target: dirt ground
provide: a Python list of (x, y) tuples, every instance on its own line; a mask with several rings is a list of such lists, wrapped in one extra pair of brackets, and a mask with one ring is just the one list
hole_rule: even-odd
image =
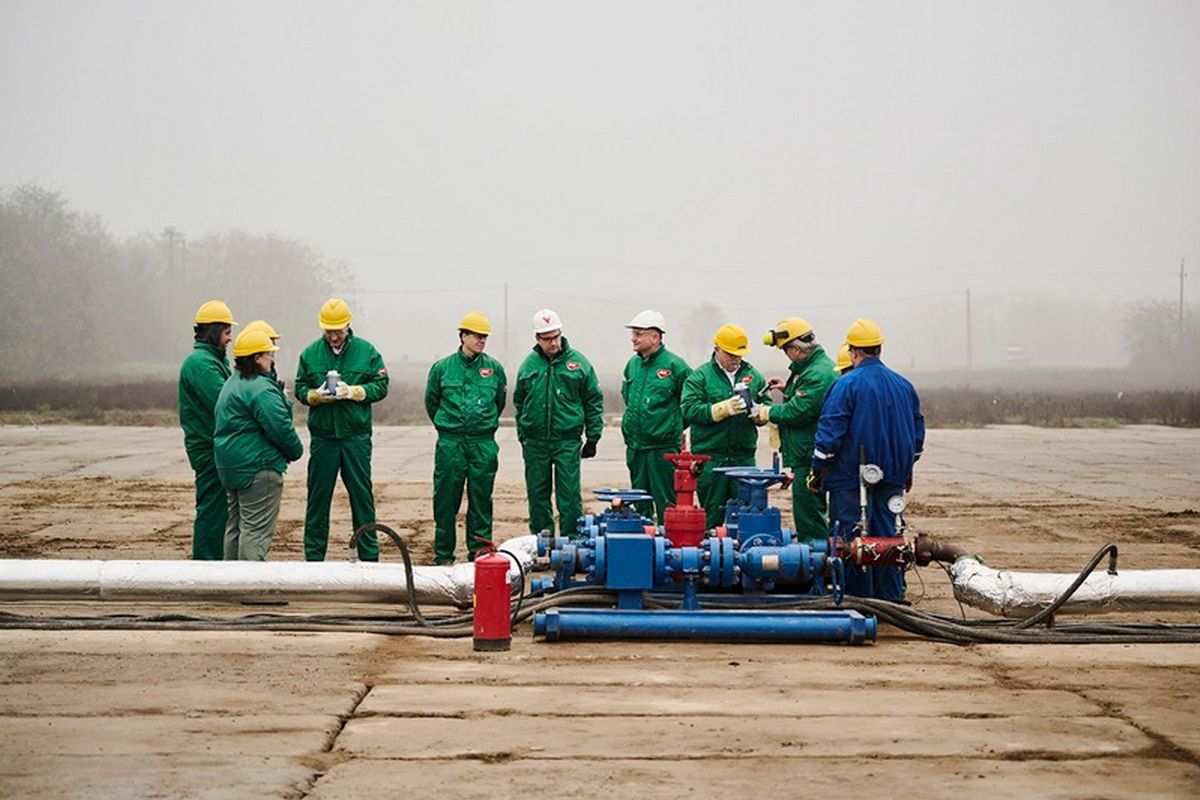
[[(1194, 797), (1200, 794), (1200, 645), (1092, 646), (956, 646), (922, 641), (883, 626), (878, 643), (861, 647), (619, 643), (537, 643), (522, 629), (508, 654), (475, 654), (469, 641), (345, 634), (0, 631), (0, 796), (294, 797), (497, 796), (564, 791), (582, 797), (670, 796), (726, 790), (785, 796), (868, 787), (923, 796), (1066, 797)], [(1200, 567), (1200, 431), (1142, 426), (1099, 430), (1050, 430), (1019, 427), (931, 431), (912, 499), (910, 527), (967, 546), (993, 566), (1074, 572), (1106, 541), (1120, 544), (1122, 568)], [(168, 429), (0, 426), (0, 558), (185, 558), (190, 551), (191, 485), (179, 433)], [(399, 528), (423, 563), (431, 556), (429, 481), (434, 434), (425, 428), (380, 428), (376, 432), (374, 465), (379, 520)], [(510, 430), (501, 430), (501, 469), (496, 492), (498, 539), (527, 532), (519, 449)], [(304, 499), (303, 464), (289, 472), (273, 559), (300, 558)], [(626, 483), (619, 431), (608, 430), (596, 460), (584, 463), (585, 488)], [(3, 612), (83, 614), (180, 610), (163, 605), (5, 602)], [(922, 608), (958, 614), (944, 573), (929, 568), (910, 576), (910, 597)], [(348, 558), (349, 509), (341, 490), (335, 497), (331, 558)], [(1200, 622), (1199, 610), (1118, 615), (1143, 620)], [(191, 605), (186, 611), (238, 615), (244, 607)], [(287, 611), (331, 610), (312, 604), (293, 604)], [(399, 560), (386, 543), (383, 558)]]

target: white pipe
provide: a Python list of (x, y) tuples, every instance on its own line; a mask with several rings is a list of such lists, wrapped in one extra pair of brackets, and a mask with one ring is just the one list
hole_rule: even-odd
[[(1102, 566), (1092, 573), (1057, 613), (1078, 613), (1177, 607), (1200, 608), (1200, 570), (1122, 570), (1111, 576)], [(950, 568), (954, 594), (960, 602), (1001, 616), (1022, 618), (1032, 616), (1058, 598), (1078, 578), (1077, 574), (1034, 573), (992, 569), (972, 558), (961, 558)]]
[[(112, 560), (108, 561), (36, 559), (32, 560), (0, 560), (0, 600), (92, 600), (109, 601), (154, 600), (163, 601), (267, 599), (355, 602), (406, 603), (408, 594), (403, 564), (354, 562)], [(472, 601), (474, 566), (468, 562), (451, 566), (413, 566), (415, 596), (419, 603), (469, 607)], [(536, 536), (520, 536), (502, 543), (498, 549), (513, 554), (528, 573), (536, 552)], [(515, 566), (509, 570), (510, 583), (520, 579)]]

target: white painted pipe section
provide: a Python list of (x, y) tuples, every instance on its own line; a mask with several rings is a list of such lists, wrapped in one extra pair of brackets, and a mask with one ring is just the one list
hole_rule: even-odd
[[(1077, 613), (1136, 610), (1175, 607), (1200, 608), (1200, 570), (1121, 570), (1115, 575), (1109, 575), (1103, 566), (1099, 566), (1056, 613)], [(1021, 618), (1032, 616), (1058, 598), (1078, 577), (1077, 573), (1069, 574), (1019, 572), (992, 569), (971, 558), (961, 558), (950, 568), (954, 595), (960, 602), (1001, 616)]]
[[(403, 563), (350, 562), (113, 560), (107, 561), (38, 559), (30, 560), (0, 560), (0, 600), (89, 600), (112, 601), (153, 600), (157, 601), (271, 599), (405, 604), (408, 594)], [(474, 568), (470, 562), (451, 566), (414, 566), (414, 594), (420, 604), (471, 606)], [(507, 540), (498, 548), (514, 555), (528, 573), (536, 552), (536, 537), (530, 535)], [(519, 579), (515, 566), (509, 572), (510, 583)]]

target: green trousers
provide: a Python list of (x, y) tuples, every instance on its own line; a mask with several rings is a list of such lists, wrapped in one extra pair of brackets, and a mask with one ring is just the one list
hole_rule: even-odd
[(631, 482), (631, 487), (649, 492), (653, 498), (653, 503), (639, 503), (636, 508), (644, 516), (662, 524), (664, 513), (669, 504), (673, 504), (676, 500), (674, 485), (674, 466), (664, 458), (665, 454), (680, 452), (678, 447), (650, 449), (627, 449), (626, 460)]
[(205, 467), (195, 471), (195, 502), (196, 514), (193, 527), (192, 556), (193, 560), (222, 560), (224, 552), (224, 542), (227, 520), (227, 504), (226, 493), (220, 481), (215, 464), (211, 459)]
[(227, 491), (228, 507), (228, 519), (224, 542), (224, 559), (231, 560), (266, 561), (277, 525), (280, 508), (283, 484), (283, 475), (273, 470), (262, 470), (255, 474), (249, 486)]
[(576, 536), (577, 520), (584, 514), (581, 499), (580, 442), (577, 438), (564, 440), (526, 440), (522, 445), (531, 534), (546, 531), (555, 533), (554, 518), (551, 506), (551, 491), (553, 491), (559, 516), (559, 529), (564, 535)]
[(792, 468), (795, 479), (791, 488), (792, 492), (794, 529), (800, 542), (804, 542), (814, 539), (823, 539), (828, 537), (829, 529), (826, 511), (825, 493), (814, 494), (807, 489), (804, 478), (809, 470), (807, 466)]
[(453, 564), (455, 559), (457, 514), (461, 505), (465, 483), (467, 493), (467, 506), (465, 536), (466, 549), (471, 559), (492, 540), (493, 514), (493, 488), (498, 465), (498, 445), (493, 438), (468, 438), (440, 434), (436, 443), (433, 482), (433, 510), (435, 525), (434, 548), (435, 564)]
[(712, 470), (717, 467), (742, 466), (754, 467), (754, 453), (743, 458), (713, 455), (711, 460), (704, 463), (704, 469), (697, 479), (697, 498), (706, 511), (706, 527), (710, 529), (724, 524), (726, 502), (737, 497), (737, 484), (732, 480)]
[[(309, 561), (323, 561), (327, 550), (330, 509), (334, 489), (339, 472), (349, 496), (353, 526), (345, 541), (362, 526), (375, 523), (376, 519), (371, 477), (372, 440), (369, 433), (338, 439), (332, 439), (316, 436), (311, 436), (307, 477), (308, 491), (304, 539), (305, 558)], [(379, 561), (379, 550), (377, 536), (373, 531), (360, 538), (357, 548), (359, 559), (363, 561)]]

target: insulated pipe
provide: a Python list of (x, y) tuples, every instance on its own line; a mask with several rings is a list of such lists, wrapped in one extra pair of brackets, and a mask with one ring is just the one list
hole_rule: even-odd
[[(103, 561), (36, 559), (32, 560), (0, 560), (0, 600), (83, 600), (122, 601), (137, 600), (178, 601), (263, 599), (403, 603), (408, 597), (404, 564), (352, 562), (125, 560)], [(471, 605), (474, 580), (474, 565), (466, 563), (452, 566), (417, 566), (412, 569), (417, 603), (466, 607)], [(535, 536), (520, 536), (502, 543), (499, 550), (513, 554), (527, 571), (531, 567), (536, 546)], [(520, 579), (515, 566), (509, 572), (510, 583)]]
[(598, 610), (570, 608), (549, 610), (534, 616), (534, 634), (551, 642), (572, 639), (632, 639), (740, 642), (824, 642), (854, 644), (876, 639), (877, 625), (875, 617), (865, 617), (855, 611), (764, 611), (718, 610), (685, 611), (681, 610)]
[[(1123, 570), (1114, 575), (1097, 571), (1091, 574), (1071, 597), (1058, 609), (1056, 613), (1079, 613), (1116, 610), (1135, 610), (1171, 607), (1200, 607), (1200, 570)], [(960, 602), (1001, 616), (1021, 618), (1031, 616), (1051, 604), (1078, 578), (1077, 574), (1032, 573), (992, 569), (971, 558), (962, 558), (954, 563), (950, 571), (954, 594)]]

